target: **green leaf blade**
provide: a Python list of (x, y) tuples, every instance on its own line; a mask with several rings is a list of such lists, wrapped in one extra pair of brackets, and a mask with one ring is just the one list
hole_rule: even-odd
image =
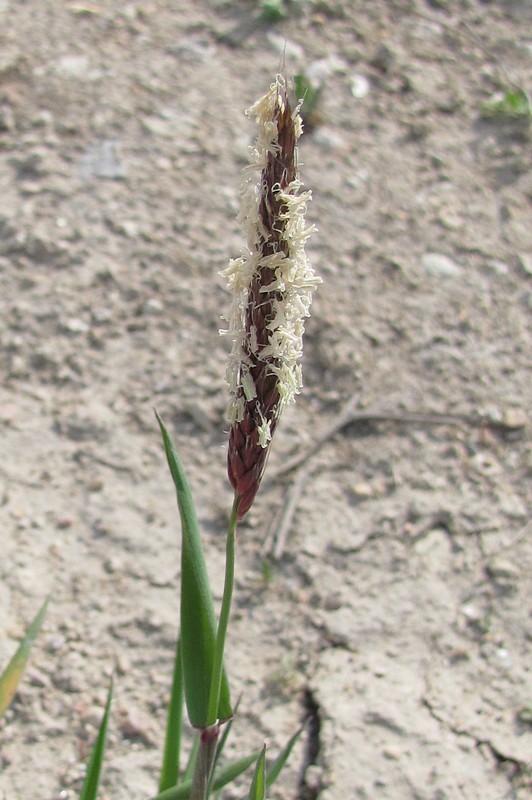
[(108, 693), (104, 714), (100, 726), (97, 738), (93, 747), (85, 778), (80, 796), (80, 800), (96, 800), (99, 786), (101, 771), (103, 764), (106, 743), (107, 733), (113, 690), (113, 682), (111, 681)]
[[(217, 721), (209, 716), (209, 701), (214, 659), (216, 620), (193, 500), (186, 475), (167, 430), (161, 418), (157, 415), (169, 467), (176, 490), (182, 526), (181, 585), (181, 646), (184, 690), (189, 720), (194, 727), (205, 728)], [(224, 673), (222, 683), (217, 718), (223, 720), (231, 719), (232, 713), (228, 683)]]
[[(218, 770), (212, 783), (212, 790), (216, 792), (220, 790), (233, 781), (242, 774), (254, 763), (256, 763), (260, 755), (260, 751), (255, 751), (249, 755), (234, 760)], [(193, 779), (189, 778), (179, 784), (160, 793), (150, 800), (187, 800), (191, 790)]]
[(171, 694), (167, 711), (167, 720), (165, 741), (159, 786), (160, 793), (177, 784), (179, 776), (180, 752), (182, 725), (183, 697), (183, 677), (180, 639), (178, 638), (176, 646)]
[(289, 740), (279, 755), (275, 760), (268, 768), (266, 778), (266, 784), (269, 789), (277, 779), (280, 773), (286, 764), (295, 744), (303, 732), (305, 726), (303, 724)]
[(4, 671), (0, 677), (0, 717), (3, 715), (11, 703), (16, 692), (28, 661), (32, 647), (42, 626), (45, 616), (49, 600), (47, 597), (40, 609), (35, 617), (28, 627), (24, 636), (20, 643), (18, 648)]
[(249, 794), (249, 800), (265, 800), (266, 796), (266, 786), (265, 763), (266, 746), (264, 746), (257, 761), (256, 767)]

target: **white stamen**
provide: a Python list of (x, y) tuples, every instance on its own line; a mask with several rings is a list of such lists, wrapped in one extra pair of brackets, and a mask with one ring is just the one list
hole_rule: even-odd
[[(230, 422), (242, 420), (246, 403), (256, 397), (256, 388), (251, 374), (244, 348), (248, 294), (253, 279), (263, 269), (270, 269), (274, 276), (269, 285), (261, 286), (260, 291), (265, 294), (275, 292), (278, 296), (270, 303), (275, 316), (265, 324), (269, 332), (268, 343), (259, 350), (257, 332), (254, 326), (250, 327), (247, 352), (264, 362), (276, 362), (268, 366), (276, 377), (280, 399), (273, 416), (278, 416), (284, 406), (292, 402), (302, 386), (300, 364), (303, 344), (304, 318), (308, 316), (314, 290), (321, 281), (315, 274), (305, 254), (305, 242), (314, 230), (314, 226), (305, 226), (306, 206), (312, 195), (309, 191), (299, 192), (302, 185), (298, 175), (283, 191), (279, 186), (273, 188), (274, 197), (283, 210), (278, 216), (286, 252), (280, 251), (267, 256), (262, 256), (261, 247), (271, 237), (259, 215), (261, 197), (267, 197), (261, 173), (267, 163), (268, 155), (279, 152), (276, 112), (284, 112), (284, 81), (279, 76), (266, 95), (258, 100), (245, 114), (254, 117), (258, 126), (257, 143), (250, 150), (251, 163), (244, 171), (244, 183), (241, 191), (242, 211), (240, 218), (246, 228), (247, 250), (241, 257), (231, 261), (222, 273), (233, 296), (228, 322), (228, 333), (234, 341), (226, 376), (232, 397), (229, 413)], [(263, 418), (258, 430), (260, 445), (266, 448), (271, 438), (270, 421)], [(299, 103), (293, 114), (296, 141), (302, 130)]]

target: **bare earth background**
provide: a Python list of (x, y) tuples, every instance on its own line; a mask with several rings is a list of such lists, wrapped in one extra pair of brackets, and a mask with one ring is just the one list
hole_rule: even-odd
[[(155, 793), (178, 612), (179, 519), (152, 409), (157, 406), (173, 433), (193, 486), (217, 602), (220, 596), (224, 533), (231, 497), (225, 475), (224, 370), (228, 342), (217, 334), (228, 300), (219, 272), (244, 244), (236, 216), (240, 176), (255, 129), (242, 113), (271, 83), (285, 53), (287, 75), (303, 71), (325, 84), (318, 122), (300, 141), (304, 180), (314, 197), (308, 216), (319, 228), (308, 249), (323, 280), (307, 328), (303, 394), (282, 420), (259, 499), (239, 533), (237, 587), (227, 662), (234, 694), (243, 693), (233, 746), (247, 751), (268, 740), (273, 754), (297, 727), (305, 704), (316, 713), (311, 733), (298, 748), (272, 797), (305, 800), (523, 800), (530, 796), (532, 693), (530, 677), (532, 545), (527, 519), (532, 461), (529, 432), (532, 250), (531, 126), (522, 121), (483, 119), (482, 106), (495, 91), (515, 85), (532, 91), (532, 5), (527, 1), (320, 0), (290, 4), (290, 18), (273, 26), (260, 21), (252, 0), (109, 2), (0, 1), (0, 668), (47, 594), (53, 599), (26, 678), (0, 729), (0, 796), (6, 800), (76, 798), (113, 669), (118, 676), (102, 798), (144, 800)], [(299, 494), (281, 557), (265, 568), (264, 543), (295, 479)], [(287, 459), (309, 448), (348, 405), (361, 416), (332, 435), (296, 472), (274, 478)], [(444, 423), (413, 415), (457, 415)]]

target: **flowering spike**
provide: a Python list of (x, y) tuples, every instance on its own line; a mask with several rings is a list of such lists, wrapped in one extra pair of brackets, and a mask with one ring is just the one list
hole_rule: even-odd
[[(246, 113), (255, 119), (258, 126), (257, 143), (251, 150), (251, 164), (246, 169), (242, 190), (243, 206), (241, 218), (246, 227), (247, 248), (241, 257), (232, 261), (223, 273), (233, 294), (228, 333), (233, 337), (233, 345), (227, 373), (231, 396), (228, 417), (231, 424), (228, 453), (228, 474), (238, 502), (238, 519), (242, 518), (251, 506), (262, 478), (272, 437), (283, 407), (293, 402), (302, 385), (300, 364), (304, 319), (309, 313), (313, 291), (321, 281), (314, 273), (305, 253), (305, 241), (315, 228), (305, 226), (305, 211), (310, 192), (302, 192), (298, 171), (296, 142), (303, 131), (298, 107), (292, 111), (288, 98), (284, 78), (278, 77), (267, 94), (256, 102)], [(256, 171), (261, 175), (256, 182)]]

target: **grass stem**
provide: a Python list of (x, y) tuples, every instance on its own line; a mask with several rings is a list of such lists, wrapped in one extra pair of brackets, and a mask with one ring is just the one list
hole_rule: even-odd
[(236, 530), (238, 510), (238, 500), (236, 493), (229, 522), (226, 543), (226, 556), (224, 586), (222, 602), (215, 645), (212, 677), (210, 691), (208, 717), (209, 721), (212, 725), (218, 718), (218, 710), (223, 670), (223, 662), (226, 636), (230, 614), (234, 583)]
[(191, 789), (189, 796), (189, 800), (207, 800), (211, 781), (213, 766), (216, 754), (219, 734), (219, 723), (215, 724), (201, 731), (199, 739), (199, 745), (193, 779)]

